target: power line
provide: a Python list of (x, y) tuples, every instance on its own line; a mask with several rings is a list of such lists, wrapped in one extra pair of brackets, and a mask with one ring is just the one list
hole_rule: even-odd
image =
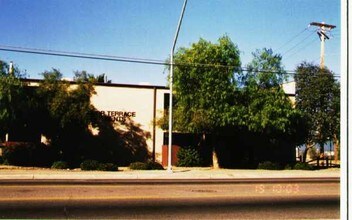
[(310, 34), (296, 44), (292, 47), (283, 53), (282, 56), (286, 54), (291, 51), (300, 44), (302, 43), (310, 37), (316, 32), (314, 31), (313, 33), (313, 30)]
[(295, 55), (300, 52), (302, 52), (303, 49), (308, 48), (306, 47), (316, 41), (315, 37), (314, 39), (313, 39), (306, 44), (305, 44), (301, 47), (298, 49), (297, 50), (297, 51), (287, 56), (286, 55), (286, 59), (287, 59), (293, 56), (294, 55)]
[(15, 52), (24, 53), (34, 54), (45, 55), (54, 56), (71, 57), (75, 58), (92, 59), (110, 61), (128, 62), (133, 63), (149, 64), (158, 65), (167, 65), (164, 61), (148, 59), (138, 58), (124, 57), (107, 55), (91, 54), (83, 53), (71, 52), (59, 51), (49, 50), (37, 49), (29, 48), (17, 47), (0, 45), (0, 50), (3, 51)]
[[(16, 52), (21, 53), (36, 54), (43, 55), (56, 56), (78, 58), (85, 59), (89, 59), (109, 61), (123, 62), (144, 64), (169, 66), (171, 63), (160, 60), (140, 58), (105, 55), (93, 54), (73, 52), (49, 50), (30, 48), (19, 47), (0, 45), (0, 51)], [(230, 65), (218, 64), (194, 63), (174, 63), (173, 65), (181, 67), (192, 67), (215, 68), (224, 68), (228, 69), (233, 68), (238, 71), (246, 72), (263, 73), (275, 73), (282, 74), (295, 75), (296, 73), (295, 71), (291, 70), (274, 71), (270, 70), (259, 70), (247, 69), (247, 68)]]
[(308, 27), (304, 29), (290, 39), (285, 43), (278, 48), (277, 51), (279, 51), (284, 47), (287, 45), (297, 37), (301, 34), (307, 30), (308, 30)]
[[(87, 59), (92, 59), (110, 61), (126, 62), (146, 64), (159, 65), (169, 66), (171, 63), (160, 60), (130, 57), (126, 57), (106, 55), (92, 54), (72, 52), (62, 51), (47, 50), (30, 48), (19, 47), (9, 46), (0, 45), (0, 50), (3, 51), (14, 52), (34, 54), (45, 55), (56, 56), (69, 57)], [(175, 66), (195, 67), (214, 68), (238, 68), (238, 66), (227, 65), (219, 64), (215, 64), (193, 63), (174, 63)], [(259, 70), (256, 72), (271, 72), (273, 71), (267, 70)], [(248, 71), (244, 68), (240, 68), (237, 70), (244, 71)], [(288, 72), (294, 72), (292, 71), (285, 71)]]

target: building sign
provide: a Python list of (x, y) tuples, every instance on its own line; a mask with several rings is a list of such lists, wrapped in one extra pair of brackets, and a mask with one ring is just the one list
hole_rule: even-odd
[(111, 118), (113, 122), (125, 122), (127, 118), (128, 119), (136, 117), (136, 112), (124, 111), (101, 111), (101, 114), (105, 116), (107, 116)]

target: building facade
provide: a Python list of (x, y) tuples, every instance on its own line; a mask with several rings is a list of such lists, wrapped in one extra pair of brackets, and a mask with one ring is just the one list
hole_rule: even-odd
[(165, 94), (169, 94), (168, 88), (159, 86), (128, 85), (123, 84), (97, 84), (95, 87), (96, 94), (92, 96), (91, 101), (95, 108), (103, 114), (111, 118), (113, 122), (119, 123), (128, 120), (132, 121), (137, 126), (149, 134), (147, 140), (148, 149), (151, 153), (154, 159), (160, 162), (162, 161), (162, 149), (164, 132), (156, 123), (157, 119), (162, 117), (164, 113), (164, 106)]
[[(167, 138), (164, 131), (156, 124), (157, 120), (163, 117), (165, 113), (165, 109), (168, 108), (169, 96), (169, 88), (161, 86), (139, 85), (116, 84), (110, 83), (98, 83), (94, 85), (95, 93), (91, 98), (91, 103), (101, 114), (110, 118), (119, 129), (123, 129), (123, 122), (129, 121), (146, 133), (145, 138), (148, 151), (154, 160), (164, 164), (167, 160), (166, 149), (164, 145), (167, 145)], [(290, 82), (282, 85), (285, 92), (290, 98), (294, 106), (295, 86), (295, 82)], [(186, 141), (189, 145), (195, 137), (188, 135), (175, 134), (173, 142), (180, 145), (182, 141)], [(27, 80), (30, 86), (37, 87), (41, 81), (41, 80)], [(17, 141), (10, 137), (15, 135), (11, 134), (7, 134), (6, 141)], [(99, 130), (95, 128), (91, 128), (92, 135), (99, 134)], [(41, 142), (46, 143), (46, 138), (41, 136)], [(71, 86), (74, 87), (75, 83), (71, 81)]]

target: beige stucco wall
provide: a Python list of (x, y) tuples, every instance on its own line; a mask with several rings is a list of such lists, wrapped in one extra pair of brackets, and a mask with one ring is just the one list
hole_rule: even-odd
[(289, 82), (282, 84), (282, 87), (285, 93), (289, 95), (290, 95), (289, 98), (294, 106), (295, 104), (295, 96), (294, 96), (296, 92), (296, 84), (293, 80), (292, 82)]
[[(151, 138), (147, 139), (148, 150), (152, 153), (153, 151), (153, 138), (155, 139), (155, 157), (160, 163), (162, 158), (161, 158), (163, 139), (163, 130), (156, 126), (155, 137), (153, 137), (153, 126), (154, 102), (154, 87), (133, 86), (131, 87), (107, 86), (97, 85), (95, 88), (96, 94), (92, 96), (91, 101), (97, 110), (102, 111), (106, 114), (108, 114), (113, 117), (117, 117), (117, 121), (122, 114), (121, 112), (128, 114), (133, 122), (140, 125), (140, 128), (151, 134)], [(163, 113), (164, 103), (164, 94), (170, 92), (165, 88), (159, 88), (155, 88), (156, 94), (156, 118), (161, 117)]]

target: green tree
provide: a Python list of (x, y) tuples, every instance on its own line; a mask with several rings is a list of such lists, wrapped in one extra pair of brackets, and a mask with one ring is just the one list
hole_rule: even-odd
[(339, 83), (334, 79), (333, 72), (326, 68), (321, 68), (318, 66), (311, 63), (303, 62), (296, 69), (295, 82), (296, 80), (296, 107), (302, 111), (306, 116), (309, 127), (309, 133), (306, 142), (309, 147), (314, 143), (320, 144), (320, 152), (323, 152), (324, 143), (330, 140), (338, 138), (339, 128), (339, 119), (340, 115), (339, 102), (340, 98), (339, 93)]
[(90, 102), (90, 98), (94, 93), (94, 88), (92, 84), (83, 80), (77, 80), (77, 84), (75, 86), (71, 87), (69, 82), (61, 80), (62, 79), (62, 75), (56, 68), (51, 71), (43, 72), (44, 80), (40, 85), (37, 91), (38, 97), (42, 104), (42, 131), (44, 135), (48, 137), (53, 145), (57, 147), (61, 153), (62, 159), (72, 164), (77, 163), (81, 160), (80, 156), (81, 156), (87, 141), (90, 136), (89, 126), (95, 113), (95, 109)]
[(0, 78), (0, 125), (1, 125), (0, 129), (2, 134), (8, 133), (11, 128), (15, 126), (16, 122), (20, 116), (20, 110), (23, 105), (23, 98), (25, 95), (22, 82), (17, 78), (13, 76), (6, 75), (2, 75)]
[[(303, 120), (301, 112), (295, 109), (281, 87), (286, 77), (281, 61), (281, 56), (273, 53), (270, 49), (257, 50), (253, 55), (253, 61), (247, 65), (247, 74), (242, 73), (238, 47), (226, 36), (220, 38), (216, 44), (201, 39), (196, 43), (192, 44), (190, 48), (180, 48), (175, 55), (174, 88), (174, 95), (176, 100), (174, 110), (174, 127), (177, 131), (202, 134), (210, 137), (210, 145), (214, 148), (221, 143), (224, 145), (224, 132), (230, 143), (239, 144), (232, 142), (236, 134), (244, 133), (262, 137), (271, 144), (277, 146), (284, 142), (291, 146), (302, 141), (304, 133), (299, 128), (302, 124)], [(227, 152), (221, 154), (226, 156)]]
[(242, 97), (240, 102), (245, 108), (243, 125), (244, 123), (250, 131), (258, 132), (262, 132), (266, 130), (278, 130), (285, 133), (290, 127), (292, 118), (299, 117), (299, 112), (293, 108), (292, 104), (283, 90), (281, 86), (286, 78), (287, 75), (281, 61), (282, 59), (280, 55), (274, 54), (272, 50), (264, 48), (253, 53), (253, 59), (247, 66), (247, 74), (243, 75), (242, 82), (244, 86), (240, 89)]
[(219, 127), (223, 127), (235, 121), (236, 106), (234, 106), (234, 97), (236, 86), (235, 73), (240, 71), (241, 67), (240, 56), (240, 52), (237, 46), (232, 42), (228, 36), (223, 36), (215, 43), (201, 39), (197, 42), (192, 44), (190, 48), (182, 48), (178, 49), (174, 56), (175, 67), (174, 72), (174, 96), (176, 101), (174, 108), (174, 129), (180, 132), (202, 134), (202, 140), (199, 146), (204, 149), (215, 151), (215, 136)]
[(98, 83), (111, 83), (111, 80), (109, 80), (106, 82), (105, 82), (106, 78), (106, 77), (105, 73), (101, 74), (97, 76), (94, 76), (94, 74), (91, 74), (84, 70), (82, 71), (75, 71), (74, 74), (75, 75), (73, 79), (74, 81), (79, 82), (83, 82)]
[(105, 80), (107, 79), (107, 75), (104, 73), (101, 74), (95, 77), (98, 83), (106, 83), (110, 84), (111, 82), (111, 80)]
[(177, 101), (175, 105), (175, 129), (179, 131), (198, 133), (207, 133), (212, 132), (215, 128), (226, 125), (232, 121), (231, 114), (233, 111), (234, 95), (236, 87), (235, 72), (240, 70), (241, 63), (240, 61), (239, 50), (229, 37), (225, 36), (218, 39), (218, 43), (212, 43), (201, 38), (197, 43), (192, 44), (190, 48), (180, 48), (176, 53), (174, 57), (175, 66), (174, 75), (174, 95)]
[(17, 78), (25, 78), (26, 76), (26, 74), (21, 72), (19, 68), (15, 65), (12, 66), (12, 71), (10, 74), (10, 65), (4, 61), (0, 60), (0, 76), (7, 76), (12, 75)]
[(9, 75), (9, 65), (5, 62), (1, 60), (0, 61), (0, 74), (1, 76), (5, 76)]
[(240, 124), (250, 131), (264, 136), (270, 140), (270, 145), (278, 146), (285, 142), (288, 147), (293, 147), (302, 143), (306, 134), (304, 120), (302, 112), (295, 108), (283, 90), (281, 85), (286, 80), (287, 76), (281, 61), (282, 59), (280, 55), (274, 54), (272, 50), (264, 48), (253, 53), (253, 60), (247, 66), (247, 74), (243, 75), (241, 83), (243, 85), (240, 89), (238, 105), (242, 107), (242, 116)]
[(2, 136), (7, 133), (15, 129), (19, 129), (27, 126), (26, 122), (25, 122), (28, 118), (28, 114), (26, 114), (26, 110), (28, 110), (30, 105), (28, 96), (26, 91), (25, 84), (21, 81), (20, 77), (24, 75), (20, 73), (19, 68), (14, 68), (12, 74), (9, 73), (9, 66), (5, 61), (0, 61), (0, 135)]
[(254, 85), (264, 89), (267, 88), (271, 88), (280, 86), (287, 79), (287, 75), (282, 64), (282, 58), (280, 54), (275, 54), (271, 49), (263, 48), (262, 50), (258, 49), (252, 54), (253, 58), (251, 62), (247, 66), (247, 74), (243, 75), (244, 81), (245, 86), (250, 86)]

